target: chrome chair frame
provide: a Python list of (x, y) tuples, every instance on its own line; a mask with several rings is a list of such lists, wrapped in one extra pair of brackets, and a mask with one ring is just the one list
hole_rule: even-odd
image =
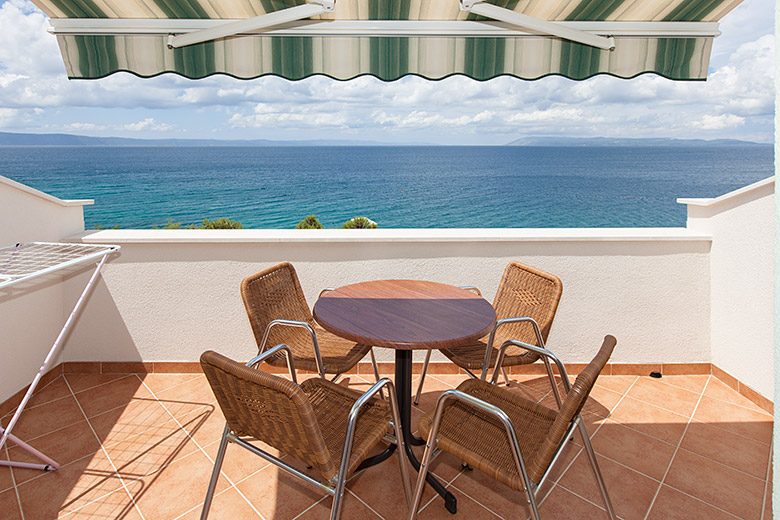
[[(385, 386), (389, 386), (389, 390), (392, 419), (391, 423), (395, 434), (395, 439), (399, 449), (399, 462), (407, 504), (411, 502), (410, 476), (405, 457), (401, 456), (405, 451), (403, 435), (399, 427), (401, 423), (393, 383), (386, 377), (376, 383), (355, 402), (350, 410), (346, 435), (338, 473), (328, 482), (322, 482), (291, 466), (274, 456), (238, 437), (230, 431), (229, 424), (225, 425), (201, 515), (201, 520), (207, 519), (225, 455), (228, 442), (232, 442), (332, 496), (333, 502), (330, 519), (339, 520), (346, 480), (345, 476), (349, 465), (354, 434), (358, 415), (363, 406)], [(289, 371), (293, 381), (297, 384), (291, 348), (285, 344), (279, 344), (246, 362), (247, 367), (254, 367), (270, 356), (283, 352), (285, 353)]]
[[(446, 403), (451, 400), (460, 400), (497, 418), (504, 426), (511, 444), (513, 456), (518, 472), (522, 477), (526, 494), (535, 520), (540, 520), (537, 499), (537, 494), (545, 482), (574, 431), (578, 428), (592, 469), (604, 501), (609, 519), (616, 520), (617, 517), (610, 499), (585, 426), (580, 413), (574, 418), (543, 475), (538, 482), (534, 482), (528, 475), (513, 425), (507, 414), (498, 407), (458, 390), (453, 389), (443, 392), (438, 400), (433, 421), (418, 475), (415, 490), (415, 494), (408, 520), (416, 518), (432, 453), (436, 448), (438, 431)], [(546, 349), (515, 340), (507, 340), (502, 345), (499, 351), (491, 383), (497, 380), (503, 358), (507, 347), (514, 345), (540, 354), (549, 365), (550, 360), (555, 363), (561, 375), (566, 393), (570, 391), (571, 387), (565, 367), (556, 355)], [(559, 410), (562, 404), (557, 388), (553, 380), (553, 386)]]

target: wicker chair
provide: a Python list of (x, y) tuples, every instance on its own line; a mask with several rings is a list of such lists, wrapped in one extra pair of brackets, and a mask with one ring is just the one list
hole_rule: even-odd
[(445, 391), (438, 400), (435, 411), (420, 419), (418, 429), (427, 442), (417, 482), (415, 496), (409, 518), (415, 519), (432, 453), (436, 448), (453, 455), (513, 489), (526, 492), (534, 519), (540, 520), (536, 494), (546, 479), (554, 463), (576, 428), (580, 430), (582, 441), (598, 483), (609, 517), (616, 518), (585, 427), (580, 412), (599, 374), (607, 362), (616, 344), (615, 337), (606, 336), (599, 352), (591, 362), (578, 376), (574, 384), (570, 384), (563, 364), (550, 351), (532, 345), (510, 340), (501, 346), (498, 362), (503, 351), (510, 346), (521, 346), (551, 360), (558, 366), (567, 393), (557, 412), (496, 385), (477, 379), (470, 379), (462, 383), (457, 389)]
[[(244, 278), (241, 284), (241, 293), (257, 344), (261, 354), (267, 345), (287, 344), (291, 346), (296, 367), (317, 372), (324, 378), (328, 374), (335, 375), (334, 380), (355, 366), (366, 354), (370, 353), (376, 379), (379, 382), (379, 373), (371, 346), (356, 344), (333, 334), (317, 325), (307, 304), (294, 267), (286, 261)], [(285, 367), (284, 357), (273, 356), (265, 360), (272, 366)]]
[[(440, 350), (444, 355), (474, 378), (478, 377), (473, 371), (480, 370), (480, 379), (485, 379), (489, 368), (495, 366), (498, 350), (494, 345), (502, 345), (505, 341), (512, 339), (544, 348), (561, 298), (563, 287), (561, 280), (553, 275), (518, 262), (511, 262), (506, 267), (493, 303), (497, 318), (496, 324), (488, 337), (474, 344)], [(511, 345), (507, 351), (503, 362), (499, 367), (508, 383), (505, 367), (533, 363), (539, 359), (539, 354)], [(418, 404), (431, 354), (428, 350), (414, 402)], [(552, 381), (552, 374), (549, 361), (545, 359), (548, 374)], [(468, 289), (479, 291), (471, 286)]]
[[(296, 380), (292, 350), (283, 344), (272, 348), (243, 365), (212, 351), (203, 352), (200, 360), (205, 374), (226, 419), (226, 423), (201, 515), (202, 520), (207, 519), (228, 442), (233, 442), (333, 496), (331, 520), (339, 518), (346, 480), (393, 427), (400, 451), (398, 456), (407, 502), (411, 500), (410, 482), (402, 434), (396, 425), (401, 425), (393, 383), (385, 377), (362, 395), (322, 378), (311, 378), (298, 385)], [(280, 357), (286, 354), (293, 382), (253, 368), (269, 356)], [(304, 463), (320, 474), (318, 480), (254, 445), (246, 440), (257, 439)], [(390, 403), (374, 397), (384, 385), (389, 387)]]

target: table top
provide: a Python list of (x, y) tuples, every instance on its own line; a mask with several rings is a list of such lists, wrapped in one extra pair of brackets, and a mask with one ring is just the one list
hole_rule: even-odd
[(323, 328), (337, 335), (359, 343), (375, 346), (399, 349), (441, 349), (468, 344), (486, 335), (494, 325), (496, 316), (491, 304), (473, 292), (449, 285), (434, 282), (410, 280), (380, 280), (347, 285), (323, 294), (316, 303), (313, 310), (314, 317)]

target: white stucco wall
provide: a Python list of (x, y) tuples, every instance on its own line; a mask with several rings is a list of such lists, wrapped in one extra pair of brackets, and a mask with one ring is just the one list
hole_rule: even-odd
[(774, 351), (773, 347), (774, 329), (774, 178), (770, 178), (714, 199), (679, 199), (688, 205), (688, 229), (712, 235), (713, 239), (710, 257), (712, 311), (711, 318), (712, 362), (769, 399), (774, 399)]
[[(588, 362), (607, 332), (620, 340), (613, 362), (705, 362), (710, 360), (709, 307), (709, 238), (683, 229), (626, 229), (462, 230), (339, 230), (285, 231), (111, 230), (85, 233), (84, 242), (121, 244), (122, 252), (105, 267), (102, 280), (69, 343), (67, 360), (144, 360), (195, 361), (204, 349), (215, 349), (238, 359), (246, 358), (256, 349), (238, 290), (243, 277), (285, 259), (295, 264), (310, 305), (324, 287), (382, 278), (414, 278), (481, 287), (485, 297), (492, 300), (505, 264), (515, 259), (559, 275), (564, 282), (563, 296), (549, 342), (566, 362)], [(71, 294), (83, 285), (83, 279), (69, 282)], [(380, 349), (379, 359), (392, 359), (392, 352)]]
[[(0, 401), (4, 400), (28, 384), (37, 372), (61, 328), (66, 317), (65, 310), (72, 308), (76, 301), (67, 294), (60, 275), (52, 275), (28, 284), (21, 284), (0, 290), (0, 379)], [(61, 200), (0, 176), (0, 239), (0, 247), (28, 241), (59, 241), (62, 237), (84, 230), (83, 205), (92, 204), (92, 200)]]

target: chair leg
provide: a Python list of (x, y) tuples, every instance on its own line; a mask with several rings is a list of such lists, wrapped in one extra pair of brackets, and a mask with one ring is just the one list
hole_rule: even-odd
[(391, 409), (393, 420), (394, 433), (396, 437), (397, 448), (396, 453), (398, 457), (407, 505), (411, 507), (412, 499), (411, 481), (406, 454), (406, 448), (401, 425), (400, 412), (398, 406), (395, 388), (390, 382), (388, 392), (390, 397)]
[[(380, 376), (374, 352), (372, 347), (369, 351), (375, 377), (376, 382), (380, 382)], [(381, 399), (385, 400), (384, 392), (384, 388), (380, 388), (379, 393)]]
[(345, 480), (344, 475), (339, 475), (333, 497), (333, 503), (331, 513), (330, 520), (338, 520), (340, 516), (341, 512), (343, 497), (345, 489)]
[(226, 423), (223, 433), (214, 466), (210, 482), (202, 510), (201, 516), (201, 520), (205, 520), (207, 519), (210, 507), (219, 477), (221, 468), (224, 458), (228, 441), (228, 436), (230, 432), (230, 427)]
[(506, 386), (509, 386), (510, 382), (505, 368), (502, 366), (500, 370), (505, 382)]
[(438, 423), (435, 423), (432, 428), (420, 466), (417, 480), (415, 488), (414, 498), (410, 506), (408, 520), (416, 520), (418, 511), (423, 493), (425, 488), (428, 469), (435, 444), (435, 436), (438, 432)]
[(423, 367), (420, 380), (414, 401), (413, 401), (415, 405), (418, 405), (422, 390), (424, 381), (427, 371), (430, 359), (433, 351), (429, 349), (426, 354), (426, 356)]
[(577, 418), (579, 428), (583, 442), (583, 444), (596, 479), (605, 504), (608, 515), (611, 520), (615, 520), (617, 517), (607, 491), (603, 476), (599, 468), (596, 457), (594, 452), (586, 429), (581, 417), (581, 416)]
[[(542, 356), (545, 366), (549, 380), (550, 380), (555, 399), (558, 407), (560, 411), (562, 405), (562, 401), (551, 365), (549, 360), (546, 356)], [(565, 377), (562, 374), (561, 377)]]

